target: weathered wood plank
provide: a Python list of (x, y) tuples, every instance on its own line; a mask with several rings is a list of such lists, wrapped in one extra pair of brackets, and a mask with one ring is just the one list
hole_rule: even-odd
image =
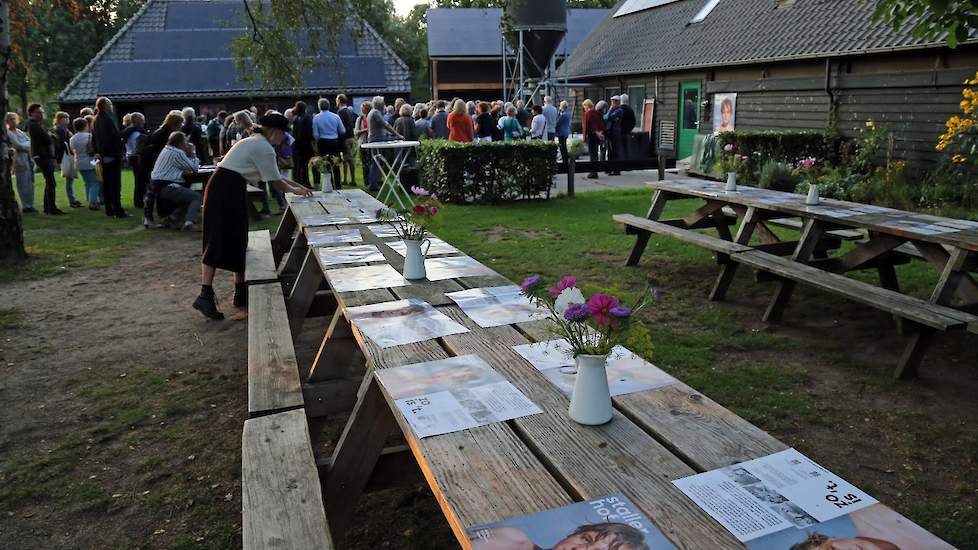
[(244, 550), (287, 550), (332, 549), (333, 545), (326, 519), (318, 475), (309, 437), (305, 415), (302, 410), (294, 410), (245, 421), (242, 438), (242, 537)]
[(638, 228), (642, 230), (658, 234), (664, 235), (720, 253), (729, 254), (751, 250), (748, 246), (673, 226), (659, 222), (641, 218), (630, 214), (617, 214), (612, 217), (615, 223)]
[(267, 230), (250, 231), (248, 235), (248, 243), (246, 253), (245, 280), (248, 284), (266, 283), (279, 280), (275, 265), (270, 232)]
[(302, 406), (303, 398), (300, 388), (298, 367), (281, 287), (278, 283), (252, 285), (249, 290), (248, 338), (248, 409), (250, 415), (255, 416)]
[(945, 330), (957, 327), (963, 328), (965, 323), (960, 319), (962, 312), (912, 297), (901, 294), (816, 268), (761, 252), (752, 251), (746, 253), (734, 255), (733, 260), (755, 268), (773, 273), (781, 277), (812, 286), (879, 309), (939, 330)]
[(671, 480), (690, 475), (695, 472), (632, 422), (618, 413), (608, 425), (587, 427), (574, 423), (568, 416), (568, 399), (534, 368), (512, 350), (512, 346), (529, 342), (527, 338), (510, 326), (483, 328), (474, 323), (456, 305), (438, 309), (469, 328), (471, 332), (444, 337), (445, 345), (454, 355), (477, 354), (499, 372), (504, 375), (545, 412), (511, 421), (522, 438), (547, 464), (563, 483), (583, 499), (598, 497), (613, 492), (622, 491), (642, 509), (679, 548), (702, 548), (702, 541), (711, 541), (711, 548), (741, 548), (740, 544), (672, 485)]

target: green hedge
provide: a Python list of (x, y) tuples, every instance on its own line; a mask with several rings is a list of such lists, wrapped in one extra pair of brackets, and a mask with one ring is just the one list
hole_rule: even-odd
[(736, 131), (720, 133), (717, 140), (720, 155), (724, 154), (722, 148), (731, 143), (734, 147), (734, 153), (751, 157), (747, 168), (754, 173), (759, 173), (761, 166), (769, 160), (773, 160), (784, 163), (794, 164), (806, 158), (813, 157), (822, 162), (832, 157), (835, 145), (825, 133), (812, 131), (789, 132), (775, 131)]
[(421, 184), (427, 189), (436, 193), (442, 201), (461, 203), (474, 201), (493, 202), (537, 197), (549, 191), (556, 173), (557, 144), (553, 142), (532, 141), (460, 143), (431, 139), (422, 141), (419, 151), (418, 166)]

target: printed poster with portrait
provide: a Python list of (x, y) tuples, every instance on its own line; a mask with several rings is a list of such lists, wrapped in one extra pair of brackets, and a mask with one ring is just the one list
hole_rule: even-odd
[(737, 93), (718, 93), (714, 95), (713, 117), (714, 133), (718, 134), (724, 132), (735, 131), (736, 119), (736, 107)]
[(672, 550), (676, 548), (652, 522), (623, 494), (617, 493), (554, 509), (472, 528), (467, 531), (472, 550), (581, 549), (603, 549), (634, 550), (639, 549)]

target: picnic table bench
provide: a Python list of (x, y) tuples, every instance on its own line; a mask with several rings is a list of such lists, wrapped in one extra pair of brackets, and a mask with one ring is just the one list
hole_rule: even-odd
[[(387, 264), (400, 271), (404, 259), (390, 246), (391, 238), (378, 236), (363, 223), (338, 223), (325, 226), (330, 229), (353, 229), (359, 232), (359, 243), (332, 243), (332, 247), (374, 245), (385, 259), (339, 266), (323, 266), (316, 246), (299, 249), (293, 243), (322, 229), (307, 203), (294, 201), (273, 241), (290, 254), (302, 253), (301, 265), (286, 304), (293, 338), (297, 336), (318, 289), (324, 284), (332, 290), (336, 306), (320, 347), (311, 364), (297, 366), (302, 385), (361, 378), (357, 389), (335, 387), (317, 394), (321, 401), (349, 404), (350, 416), (330, 458), (319, 461), (325, 513), (334, 543), (341, 547), (359, 498), (397, 457), (412, 456), (463, 549), (472, 547), (465, 530), (478, 525), (563, 506), (574, 502), (623, 491), (679, 548), (743, 549), (745, 547), (670, 483), (678, 478), (784, 450), (787, 446), (682, 382), (656, 389), (614, 397), (614, 420), (600, 427), (581, 426), (568, 419), (568, 398), (514, 350), (513, 346), (548, 339), (546, 323), (539, 321), (483, 328), (470, 319), (445, 293), (471, 288), (512, 284), (485, 265), (467, 275), (441, 280), (408, 281), (402, 286), (343, 291), (343, 267)], [(386, 387), (380, 384), (376, 374), (385, 368), (475, 353), (542, 409), (542, 413), (433, 437), (417, 438)], [(383, 348), (362, 334), (349, 319), (348, 308), (410, 298), (422, 299), (469, 331), (417, 343)], [(313, 443), (320, 439), (320, 417), (309, 404), (307, 392), (306, 407), (247, 421), (266, 420), (289, 414), (297, 426), (304, 411)], [(324, 198), (319, 207), (326, 212), (348, 209), (335, 197)], [(399, 433), (406, 445), (387, 448), (390, 435)], [(410, 477), (415, 472), (385, 472), (386, 477)], [(740, 246), (722, 249), (724, 253), (740, 254)], [(305, 476), (296, 483), (316, 483)], [(306, 449), (305, 440), (292, 447)], [(308, 465), (308, 455), (296, 461)], [(276, 322), (283, 324), (280, 310)]]
[[(736, 192), (726, 192), (722, 183), (688, 178), (648, 183), (655, 191), (647, 216), (617, 215), (613, 219), (638, 237), (626, 265), (637, 265), (652, 234), (663, 234), (716, 252), (720, 270), (709, 299), (723, 301), (740, 263), (774, 276), (779, 285), (762, 318), (767, 322), (779, 322), (798, 282), (874, 307), (906, 321), (911, 336), (893, 374), (899, 378), (913, 377), (936, 331), (964, 330), (978, 318), (968, 311), (978, 306), (978, 285), (970, 274), (978, 269), (978, 223), (956, 220), (843, 201), (823, 200), (818, 206), (805, 205), (803, 196), (739, 185)], [(924, 259), (941, 274), (928, 301), (901, 294), (895, 266), (913, 259)], [(706, 204), (682, 220), (659, 220), (669, 200), (701, 199)], [(879, 273), (880, 287), (847, 278), (845, 272), (873, 269)], [(781, 241), (768, 225), (801, 229), (798, 241)], [(854, 246), (830, 258), (842, 240), (854, 240)], [(729, 231), (731, 212), (741, 221), (736, 236)], [(720, 238), (707, 236), (692, 230), (711, 227), (716, 229)], [(731, 248), (734, 243), (749, 250)]]

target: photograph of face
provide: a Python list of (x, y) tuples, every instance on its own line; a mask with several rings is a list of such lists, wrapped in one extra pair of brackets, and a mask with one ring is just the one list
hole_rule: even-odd
[(721, 94), (714, 94), (714, 109), (713, 113), (714, 133), (729, 132), (735, 130), (736, 105), (736, 93), (723, 93)]
[(317, 252), (321, 266), (327, 267), (338, 265), (356, 263), (385, 262), (386, 259), (376, 246), (370, 245), (345, 246), (318, 248)]
[(546, 511), (506, 520), (468, 530), (469, 540), (473, 549), (482, 550), (672, 550), (676, 547), (648, 520), (634, 504), (623, 495), (615, 494)]
[(362, 242), (362, 236), (359, 229), (333, 229), (319, 228), (313, 229), (311, 228), (306, 230), (306, 237), (308, 245), (315, 248), (330, 246), (341, 244)]
[(332, 225), (348, 224), (355, 223), (351, 218), (347, 216), (328, 214), (318, 214), (320, 215), (307, 216), (303, 217), (302, 220), (303, 225), (307, 227), (314, 227)]
[(393, 399), (401, 399), (462, 388), (482, 386), (497, 382), (503, 382), (507, 380), (477, 355), (465, 355), (438, 360), (378, 370), (376, 374)]
[(325, 274), (334, 292), (349, 292), (366, 290), (407, 286), (409, 282), (389, 264), (377, 265), (341, 268), (326, 270)]
[(386, 348), (429, 340), (453, 334), (468, 332), (466, 328), (440, 312), (424, 301), (416, 299), (408, 299), (364, 306), (353, 307), (346, 310), (350, 322), (366, 337), (382, 348)]

